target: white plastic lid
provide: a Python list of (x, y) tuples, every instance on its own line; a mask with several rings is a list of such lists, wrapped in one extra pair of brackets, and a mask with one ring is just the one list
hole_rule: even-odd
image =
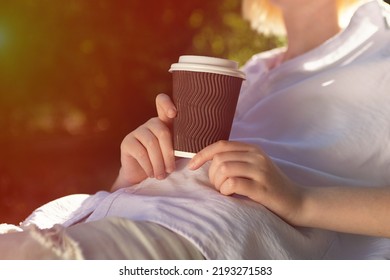
[(172, 64), (168, 72), (179, 71), (185, 71), (204, 72), (213, 73), (232, 76), (240, 78), (245, 79), (245, 74), (238, 69), (238, 63), (234, 61), (220, 58), (203, 56), (188, 55), (180, 56), (178, 63)]

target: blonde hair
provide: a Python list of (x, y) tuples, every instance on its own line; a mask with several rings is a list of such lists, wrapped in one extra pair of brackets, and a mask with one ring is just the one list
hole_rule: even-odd
[[(243, 0), (242, 9), (244, 19), (249, 21), (253, 29), (265, 35), (285, 36), (285, 30), (282, 15), (280, 10), (268, 0)], [(361, 2), (361, 0), (337, 0), (338, 7), (339, 13), (339, 23), (341, 27), (345, 27), (349, 20), (351, 8), (355, 7), (357, 3)]]

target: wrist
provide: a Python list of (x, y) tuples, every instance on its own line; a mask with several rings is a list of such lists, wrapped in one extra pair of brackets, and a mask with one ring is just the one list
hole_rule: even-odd
[(302, 187), (301, 190), (301, 200), (296, 222), (297, 227), (298, 226), (307, 227), (312, 227), (316, 225), (313, 222), (313, 216), (315, 216), (315, 207), (318, 194), (317, 195), (318, 192), (316, 187)]
[(311, 189), (307, 187), (297, 186), (295, 186), (296, 192), (296, 197), (295, 201), (296, 201), (293, 209), (294, 209), (290, 216), (290, 223), (295, 226), (300, 226), (304, 227), (308, 226), (310, 218), (310, 205)]

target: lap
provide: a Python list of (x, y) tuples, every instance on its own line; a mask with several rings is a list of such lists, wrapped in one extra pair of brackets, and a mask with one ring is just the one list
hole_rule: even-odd
[(155, 223), (140, 221), (132, 221), (121, 218), (106, 218), (101, 220), (82, 224), (78, 224), (67, 229), (67, 233), (77, 242), (79, 243), (85, 258), (90, 259), (204, 259), (201, 254), (188, 240), (181, 236), (162, 226)]

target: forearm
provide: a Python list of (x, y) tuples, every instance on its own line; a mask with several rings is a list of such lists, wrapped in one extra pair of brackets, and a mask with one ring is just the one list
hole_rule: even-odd
[(343, 232), (379, 236), (390, 237), (390, 187), (370, 187), (313, 187), (305, 190), (304, 193), (303, 205), (299, 221), (296, 223), (301, 226), (314, 227)]

